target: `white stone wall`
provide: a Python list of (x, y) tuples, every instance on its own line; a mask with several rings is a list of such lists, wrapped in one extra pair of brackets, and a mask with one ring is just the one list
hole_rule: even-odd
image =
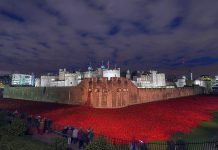
[(201, 87), (205, 87), (206, 89), (207, 85), (207, 82), (202, 80), (195, 80), (194, 83), (194, 85), (197, 85)]
[(79, 83), (78, 75), (77, 74), (73, 74), (67, 73), (69, 74), (65, 74), (65, 86), (77, 86)]
[(64, 87), (65, 85), (65, 81), (53, 81), (50, 83), (50, 87)]
[[(82, 76), (80, 72), (73, 73), (69, 73), (65, 71), (67, 70), (60, 69), (59, 72), (60, 74), (57, 76), (41, 76), (40, 83), (40, 85), (38, 86), (45, 87), (55, 87), (72, 86), (76, 86), (81, 82)], [(60, 80), (61, 79), (63, 80)]]
[(84, 72), (84, 78), (92, 78), (93, 76), (93, 72), (91, 71), (86, 71), (88, 72)]
[(184, 87), (186, 84), (186, 78), (184, 76), (182, 79), (178, 79), (176, 83), (176, 86), (179, 87)]
[(157, 85), (155, 85), (161, 87), (166, 86), (166, 83), (165, 74), (161, 73), (159, 74), (157, 74)]
[(153, 87), (156, 87), (157, 85), (157, 81), (158, 83), (157, 78), (157, 71), (150, 71), (152, 78)]
[(109, 79), (109, 81), (111, 77), (120, 77), (120, 69), (115, 69), (113, 70), (103, 70), (103, 77), (105, 77)]
[(41, 79), (40, 78), (36, 78), (35, 81), (35, 87), (41, 87)]
[(51, 86), (51, 82), (53, 82), (57, 80), (58, 78), (58, 76), (41, 76), (41, 85), (40, 83), (41, 87), (50, 87)]
[(59, 69), (59, 80), (65, 80), (65, 74), (67, 73), (66, 70), (67, 69)]
[(166, 86), (166, 82), (165, 75), (164, 73), (157, 73), (157, 71), (150, 71), (150, 72), (152, 74), (142, 75), (139, 77), (137, 77), (136, 82), (137, 82), (137, 86), (143, 88), (153, 88), (164, 87)]

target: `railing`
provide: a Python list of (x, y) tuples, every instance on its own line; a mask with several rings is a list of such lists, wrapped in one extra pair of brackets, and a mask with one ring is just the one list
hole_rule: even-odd
[[(218, 150), (218, 141), (208, 141), (190, 142), (186, 142), (181, 140), (165, 142), (151, 142), (145, 143), (142, 141), (131, 141), (114, 138), (110, 137), (104, 136), (108, 141), (110, 143), (114, 145), (116, 149), (117, 150)], [(68, 136), (63, 134), (59, 131), (55, 131), (56, 134), (67, 137)], [(95, 138), (99, 136), (100, 134), (95, 134)], [(57, 125), (56, 128), (60, 129), (59, 125), (58, 127)]]
[[(218, 144), (217, 146), (218, 141), (212, 141), (208, 142), (189, 142), (182, 144), (169, 145), (165, 142), (159, 143), (152, 143), (136, 144), (135, 147), (136, 150), (218, 150)], [(116, 149), (119, 150), (131, 150), (132, 145), (115, 145)]]

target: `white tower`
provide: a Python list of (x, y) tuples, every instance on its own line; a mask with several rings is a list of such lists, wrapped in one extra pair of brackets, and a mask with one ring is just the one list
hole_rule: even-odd
[(157, 71), (150, 71), (150, 72), (152, 76), (152, 78), (153, 86), (157, 86)]
[(130, 80), (131, 79), (131, 75), (130, 70), (127, 70), (126, 77), (126, 78)]

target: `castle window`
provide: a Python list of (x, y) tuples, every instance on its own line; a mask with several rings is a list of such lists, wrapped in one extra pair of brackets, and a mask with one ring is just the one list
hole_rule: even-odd
[(118, 87), (117, 92), (121, 92), (122, 90), (123, 89), (119, 88)]

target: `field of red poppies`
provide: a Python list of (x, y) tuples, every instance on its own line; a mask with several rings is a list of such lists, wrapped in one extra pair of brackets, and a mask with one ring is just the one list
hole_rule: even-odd
[(148, 141), (159, 140), (166, 140), (171, 137), (175, 133), (180, 132), (185, 133), (189, 133), (193, 127), (198, 126), (200, 122), (207, 121), (212, 119), (211, 111), (218, 110), (218, 97), (212, 96), (195, 96), (193, 97), (180, 98), (166, 101), (162, 101), (138, 105), (128, 107), (119, 109), (98, 109), (90, 108), (82, 106), (72, 106), (38, 102), (26, 101), (20, 100), (4, 99), (0, 100), (0, 108), (2, 109), (17, 110), (21, 112), (25, 112), (29, 114), (35, 115), (39, 115), (53, 119), (55, 126), (62, 127), (67, 125), (71, 125), (77, 127), (81, 127), (85, 129), (90, 127), (93, 128), (95, 133), (101, 133), (109, 137), (111, 137), (126, 140), (130, 140), (133, 138), (140, 140)]

